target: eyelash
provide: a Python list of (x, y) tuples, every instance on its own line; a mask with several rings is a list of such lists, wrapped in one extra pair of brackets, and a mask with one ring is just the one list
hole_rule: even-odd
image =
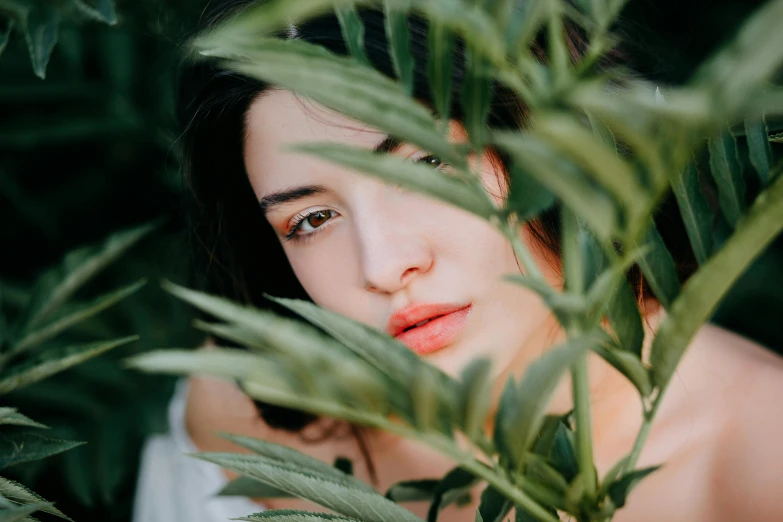
[[(339, 215), (334, 210), (328, 209), (317, 209), (305, 213), (301, 213), (294, 217), (294, 223), (288, 233), (284, 237), (284, 241), (290, 241), (301, 242), (306, 241), (326, 227), (323, 225), (316, 227), (313, 231), (302, 234), (297, 234), (303, 224), (309, 217), (318, 212), (327, 212)], [(429, 154), (415, 160), (413, 162), (417, 164), (426, 163), (434, 159), (440, 163), (433, 168), (442, 169), (449, 165), (442, 162), (439, 157)], [(332, 216), (325, 222), (328, 227), (328, 222), (336, 216)]]

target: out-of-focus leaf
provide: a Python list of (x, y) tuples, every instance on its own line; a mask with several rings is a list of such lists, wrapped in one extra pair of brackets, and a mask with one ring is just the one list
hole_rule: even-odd
[(23, 28), (33, 69), (38, 78), (44, 79), (46, 74), (46, 68), (53, 49), (57, 42), (60, 20), (60, 13), (55, 7), (42, 3), (36, 3), (29, 11)]
[(54, 337), (73, 325), (91, 317), (112, 306), (136, 292), (146, 284), (146, 280), (141, 280), (132, 284), (101, 296), (91, 302), (44, 326), (40, 327), (34, 331), (28, 332), (12, 347), (11, 355), (19, 353), (32, 346), (38, 345)]
[(270, 498), (292, 498), (291, 494), (273, 487), (265, 483), (246, 476), (240, 476), (227, 483), (217, 494), (220, 496), (240, 496), (263, 499)]
[(72, 520), (46, 500), (17, 482), (1, 477), (0, 478), (0, 494), (7, 499), (23, 504), (35, 504), (42, 507), (37, 508), (42, 511), (59, 517), (69, 521)]
[(628, 495), (635, 486), (645, 477), (660, 468), (660, 466), (654, 466), (652, 467), (636, 470), (625, 474), (609, 486), (608, 493), (614, 504), (618, 508), (624, 507)]
[(14, 507), (9, 509), (0, 510), (0, 522), (23, 522), (28, 519), (29, 515), (35, 512), (44, 509), (42, 508), (48, 506), (51, 504), (40, 503)]
[(412, 95), (414, 80), (414, 68), (415, 62), (410, 47), (410, 36), (407, 23), (407, 16), (409, 11), (410, 3), (399, 0), (384, 0), (385, 16), (385, 28), (389, 44), (389, 49), (396, 75), (408, 95)]
[(619, 348), (641, 356), (644, 337), (644, 331), (637, 301), (628, 281), (624, 278), (609, 300), (607, 314), (611, 327), (617, 339)]
[[(651, 221), (644, 239), (644, 244), (648, 249), (647, 253), (639, 258), (638, 264), (653, 292), (660, 303), (667, 309), (678, 295), (680, 291), (679, 279), (674, 261), (659, 232), (654, 222)], [(696, 219), (706, 219), (709, 227), (709, 214), (694, 215), (690, 216)], [(703, 223), (693, 222), (694, 226), (703, 227)]]
[(354, 59), (365, 65), (371, 65), (368, 59), (364, 49), (364, 25), (356, 10), (355, 6), (348, 4), (344, 5), (336, 4), (334, 10), (339, 22), (345, 43)]
[(10, 36), (13, 31), (15, 23), (14, 19), (6, 19), (0, 20), (0, 56), (3, 52), (10, 39)]
[(440, 481), (435, 479), (422, 479), (409, 481), (399, 482), (393, 485), (385, 494), (386, 498), (398, 503), (403, 502), (410, 502), (431, 501), (435, 491)]
[(277, 522), (365, 522), (355, 518), (331, 514), (287, 509), (276, 509), (258, 513), (244, 517), (232, 519), (233, 520), (252, 522), (264, 521)]
[(460, 166), (465, 165), (465, 159), (436, 127), (435, 121), (427, 108), (406, 94), (401, 85), (371, 68), (365, 67), (348, 58), (338, 56), (317, 45), (298, 40), (284, 40), (253, 37), (249, 43), (236, 44), (230, 40), (202, 49), (203, 55), (226, 59), (225, 66), (238, 72), (299, 93), (347, 116), (360, 121), (396, 137), (404, 136), (407, 141), (420, 147), (450, 164)]
[(502, 522), (510, 511), (512, 507), (512, 503), (503, 495), (491, 486), (487, 486), (481, 495), (479, 507), (476, 513), (476, 521), (487, 522)]
[(492, 97), (492, 72), (487, 62), (474, 48), (470, 47), (466, 51), (466, 75), (462, 82), (461, 97), (465, 124), (469, 138), (475, 147), (480, 151), (486, 140), (486, 123), (490, 108)]
[(509, 175), (510, 181), (510, 186), (509, 197), (507, 203), (508, 210), (513, 211), (521, 222), (527, 221), (538, 216), (552, 207), (555, 203), (555, 196), (544, 186), (532, 176), (527, 174), (515, 163), (511, 166)]
[(114, 0), (74, 0), (74, 4), (80, 12), (95, 20), (111, 25), (115, 25), (117, 21), (116, 9), (114, 4)]
[(0, 434), (0, 469), (23, 462), (39, 460), (68, 450), (84, 444), (83, 442), (61, 440), (44, 437), (32, 432), (20, 432), (11, 434)]
[(66, 255), (60, 265), (46, 272), (38, 281), (29, 309), (25, 324), (28, 329), (35, 327), (50, 313), (68, 299), (90, 279), (119, 257), (138, 241), (154, 229), (157, 224), (146, 224), (141, 226), (112, 235), (100, 245), (93, 247), (87, 247), (72, 251)]
[(615, 349), (607, 348), (603, 346), (596, 346), (592, 349), (630, 380), (631, 383), (638, 389), (640, 394), (645, 397), (649, 396), (653, 390), (649, 372), (642, 362), (639, 355), (626, 350)]
[(770, 180), (769, 178), (772, 161), (772, 153), (768, 137), (768, 131), (763, 115), (760, 119), (745, 119), (745, 131), (751, 164), (753, 165), (760, 180), (762, 187), (766, 186)]
[[(6, 424), (7, 425), (14, 425), (48, 429), (49, 427), (43, 424), (39, 423), (20, 413), (16, 412), (14, 408), (10, 408), (2, 407), (0, 414), (0, 425)], [(2, 494), (2, 490), (0, 490), (0, 494)]]
[(716, 182), (718, 190), (718, 197), (722, 213), (734, 228), (745, 209), (745, 183), (737, 156), (736, 143), (732, 135), (727, 132), (709, 140), (710, 168), (712, 175)]
[(19, 364), (6, 368), (0, 375), (0, 394), (4, 394), (18, 388), (26, 386), (81, 363), (86, 360), (101, 354), (111, 349), (138, 340), (137, 335), (114, 340), (97, 342), (85, 345), (71, 346), (49, 350)]
[(652, 345), (651, 362), (655, 385), (662, 386), (668, 383), (692, 338), (715, 310), (720, 300), (746, 268), (783, 229), (783, 178), (778, 177), (765, 191), (761, 193), (745, 215), (738, 223), (734, 233), (717, 253), (710, 258), (691, 278), (671, 307), (667, 316), (659, 328)]
[(436, 112), (442, 124), (442, 128), (445, 132), (450, 117), (452, 97), (451, 76), (453, 66), (455, 43), (454, 36), (442, 25), (436, 21), (430, 21), (428, 32), (428, 40), (429, 48), (427, 68), (430, 89)]
[(570, 482), (575, 478), (578, 473), (578, 464), (574, 447), (569, 435), (569, 432), (561, 419), (557, 424), (549, 453), (549, 457), (554, 468), (564, 477), (566, 481)]
[(461, 377), (459, 397), (459, 414), (462, 420), (463, 431), (474, 441), (481, 439), (486, 421), (490, 411), (490, 405), (492, 398), (491, 361), (483, 358), (472, 361), (461, 373)]
[(433, 492), (430, 506), (427, 517), (427, 522), (436, 522), (440, 511), (455, 501), (463, 494), (470, 491), (474, 485), (478, 483), (478, 479), (471, 473), (459, 467), (451, 470), (441, 479)]
[(379, 494), (339, 482), (331, 476), (326, 476), (309, 469), (278, 461), (274, 461), (255, 455), (241, 455), (226, 453), (202, 453), (197, 456), (202, 459), (219, 465), (231, 471), (255, 478), (303, 499), (312, 501), (338, 514), (356, 518), (368, 522), (422, 522), (410, 512)]
[(400, 185), (446, 202), (487, 219), (495, 213), (495, 208), (486, 193), (477, 185), (472, 186), (456, 177), (426, 166), (416, 164), (393, 155), (380, 155), (359, 147), (326, 143), (295, 145), (293, 150), (311, 155), (358, 171), (379, 178), (387, 183)]

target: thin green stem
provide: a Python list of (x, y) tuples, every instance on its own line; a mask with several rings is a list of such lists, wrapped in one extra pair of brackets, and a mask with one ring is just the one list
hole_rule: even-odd
[(577, 360), (572, 369), (572, 387), (576, 421), (576, 447), (580, 473), (585, 486), (585, 496), (590, 499), (594, 499), (597, 489), (593, 461), (592, 430), (591, 419), (590, 396), (587, 361), (587, 355), (584, 355)]

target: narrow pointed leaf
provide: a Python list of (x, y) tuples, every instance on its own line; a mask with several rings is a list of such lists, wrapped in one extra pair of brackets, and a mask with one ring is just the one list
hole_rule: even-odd
[(617, 478), (623, 471), (625, 469), (630, 458), (629, 454), (617, 461), (609, 470), (601, 481), (601, 485), (597, 494), (599, 501), (605, 497), (608, 493), (609, 487), (615, 482)]
[(644, 331), (641, 316), (636, 298), (627, 280), (624, 279), (610, 298), (607, 310), (607, 315), (612, 329), (617, 339), (619, 348), (641, 356), (644, 338)]
[(24, 504), (45, 504), (45, 506), (38, 508), (42, 511), (59, 517), (72, 522), (72, 520), (46, 500), (19, 483), (2, 477), (0, 477), (0, 495), (7, 499)]
[(386, 498), (398, 503), (403, 502), (410, 502), (431, 501), (433, 497), (436, 488), (441, 481), (434, 479), (422, 479), (409, 481), (399, 482), (393, 485), (385, 494)]
[(84, 444), (83, 442), (61, 440), (44, 437), (32, 432), (20, 432), (11, 434), (0, 434), (0, 468), (4, 468), (18, 463), (39, 460), (68, 450)]
[[(455, 42), (454, 36), (448, 31), (446, 27), (436, 21), (430, 20), (428, 31), (428, 40), (429, 50), (427, 68), (430, 89), (436, 112), (442, 123), (448, 122), (451, 113), (452, 93), (452, 84), (451, 77), (453, 66)], [(447, 130), (444, 124), (443, 130)]]
[(649, 396), (653, 390), (649, 373), (640, 358), (639, 355), (626, 350), (608, 348), (601, 346), (594, 346), (594, 351), (626, 377), (638, 389), (640, 394), (644, 397)]
[(46, 70), (52, 51), (58, 40), (60, 17), (59, 11), (53, 7), (43, 4), (36, 4), (28, 13), (24, 30), (31, 62), (35, 73), (39, 78), (44, 79), (46, 74)]
[(464, 165), (464, 158), (436, 127), (435, 121), (427, 108), (406, 94), (401, 85), (371, 68), (365, 67), (348, 58), (338, 56), (317, 45), (298, 40), (280, 40), (254, 37), (247, 43), (205, 49), (201, 54), (226, 59), (224, 66), (238, 72), (299, 93), (351, 118), (358, 120), (396, 137), (401, 137), (454, 165)]
[(613, 483), (608, 489), (608, 493), (614, 504), (618, 508), (624, 507), (627, 497), (633, 488), (645, 477), (660, 468), (660, 465), (637, 470), (625, 474)]
[(578, 473), (578, 465), (575, 448), (569, 436), (569, 431), (561, 419), (557, 424), (549, 454), (550, 460), (555, 469), (570, 483), (575, 478)]
[(355, 518), (325, 513), (317, 513), (306, 511), (283, 509), (275, 509), (266, 511), (243, 517), (232, 519), (241, 521), (254, 522), (260, 521), (263, 522), (364, 522)]
[(474, 485), (478, 483), (478, 479), (471, 473), (461, 468), (454, 468), (446, 474), (438, 484), (433, 492), (433, 497), (427, 517), (427, 522), (437, 522), (438, 516), (440, 511), (452, 503), (461, 495), (470, 491)]
[(364, 24), (357, 12), (355, 6), (348, 4), (344, 5), (336, 4), (334, 10), (340, 24), (343, 38), (350, 53), (357, 61), (365, 65), (371, 65), (368, 59), (364, 49)]
[(300, 498), (314, 502), (341, 515), (352, 517), (368, 522), (420, 522), (420, 519), (405, 509), (379, 494), (334, 481), (329, 477), (319, 476), (307, 469), (268, 460), (259, 455), (213, 454), (199, 454), (199, 458), (212, 462), (232, 471), (261, 480), (277, 488), (288, 492)]
[(101, 312), (138, 291), (146, 284), (146, 280), (141, 280), (132, 284), (101, 296), (91, 302), (44, 326), (40, 326), (34, 331), (27, 332), (12, 349), (11, 353), (15, 354), (23, 351), (28, 348), (42, 343), (54, 337), (72, 326)]
[(495, 208), (486, 193), (477, 186), (472, 186), (457, 178), (426, 166), (415, 164), (392, 155), (378, 155), (369, 150), (357, 147), (333, 144), (317, 144), (298, 144), (293, 149), (361, 172), (379, 178), (387, 183), (400, 185), (446, 202), (487, 219), (495, 213)]
[(476, 49), (469, 47), (466, 51), (466, 75), (462, 82), (461, 99), (465, 124), (470, 140), (475, 147), (480, 150), (486, 141), (486, 123), (492, 98), (492, 72), (489, 65)]
[(502, 522), (513, 506), (511, 502), (504, 496), (491, 486), (488, 486), (482, 493), (480, 500), (480, 504), (475, 519), (484, 522)]
[[(49, 427), (43, 424), (39, 423), (20, 413), (13, 411), (0, 416), (0, 425), (12, 425), (49, 429)], [(7, 410), (11, 408), (0, 408), (3, 410)], [(0, 487), (0, 494), (2, 494), (2, 490)]]
[(742, 173), (741, 166), (737, 157), (736, 142), (732, 135), (727, 132), (720, 136), (709, 140), (708, 145), (710, 156), (710, 169), (718, 188), (718, 198), (722, 212), (733, 228), (746, 208), (745, 198), (745, 183)]
[(461, 372), (459, 410), (462, 421), (462, 430), (473, 440), (478, 440), (482, 437), (485, 424), (489, 414), (492, 397), (491, 364), (490, 360), (482, 358), (473, 361)]
[(750, 119), (745, 119), (745, 131), (751, 164), (753, 165), (760, 180), (762, 187), (766, 186), (770, 180), (770, 172), (772, 161), (772, 153), (768, 137), (768, 132), (765, 120), (763, 116), (756, 120)]
[(75, 292), (100, 271), (118, 258), (137, 242), (155, 228), (157, 224), (146, 224), (139, 227), (118, 233), (111, 236), (98, 246), (81, 248), (67, 254), (59, 266), (47, 272), (39, 279), (29, 307), (31, 311), (27, 317), (27, 327), (31, 328), (38, 325), (46, 316), (72, 296)]
[(526, 173), (515, 163), (511, 166), (509, 175), (510, 181), (509, 197), (507, 203), (507, 210), (516, 214), (521, 223), (532, 219), (552, 208), (555, 203), (555, 195), (532, 176)]
[(29, 515), (37, 511), (42, 510), (42, 508), (50, 505), (51, 504), (40, 503), (14, 507), (9, 509), (0, 510), (0, 522), (23, 522), (27, 519)]
[(3, 373), (0, 382), (0, 394), (4, 394), (21, 387), (27, 386), (71, 367), (114, 348), (137, 340), (138, 336), (132, 336), (115, 340), (98, 342), (85, 345), (71, 346), (46, 351), (20, 364), (6, 368)]
[(410, 36), (407, 23), (409, 4), (396, 0), (384, 0), (385, 14), (385, 27), (387, 38), (389, 42), (389, 49), (395, 72), (405, 91), (409, 96), (413, 93), (415, 61), (410, 48)]
[(249, 477), (244, 476), (240, 476), (227, 483), (217, 494), (220, 496), (240, 496), (263, 499), (272, 498), (291, 498), (292, 495), (271, 486), (265, 483)]
[[(660, 303), (667, 309), (678, 295), (680, 291), (679, 277), (673, 259), (657, 229), (655, 223), (651, 221), (644, 239), (644, 245), (648, 248), (647, 253), (639, 258), (638, 264), (653, 292)], [(707, 216), (702, 215), (697, 219), (708, 219)]]
[(671, 307), (670, 312), (659, 328), (652, 346), (651, 361), (655, 384), (664, 387), (671, 378), (678, 363), (696, 332), (709, 318), (723, 297), (737, 279), (770, 242), (783, 230), (783, 178), (779, 177), (765, 191), (760, 194), (721, 249), (706, 262), (691, 278)]
[(117, 22), (116, 8), (113, 0), (96, 0), (92, 1), (84, 0), (74, 0), (74, 3), (78, 10), (87, 16), (95, 20), (111, 25), (115, 25)]

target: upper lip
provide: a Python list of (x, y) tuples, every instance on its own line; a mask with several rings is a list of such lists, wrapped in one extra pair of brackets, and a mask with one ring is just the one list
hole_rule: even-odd
[(414, 303), (396, 311), (389, 319), (386, 330), (392, 336), (396, 337), (407, 329), (422, 321), (453, 313), (470, 305), (464, 304), (442, 303)]

